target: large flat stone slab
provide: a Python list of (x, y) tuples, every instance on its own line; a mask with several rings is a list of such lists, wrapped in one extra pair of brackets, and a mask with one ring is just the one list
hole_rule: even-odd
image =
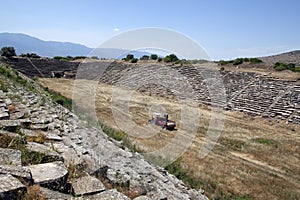
[(21, 122), (18, 120), (1, 120), (0, 123), (0, 128), (3, 128), (1, 129), (6, 130), (11, 132), (15, 132), (18, 126), (19, 127), (21, 126)]
[(68, 199), (76, 199), (70, 195), (66, 194), (56, 191), (51, 190), (47, 188), (41, 187), (40, 186), (40, 190), (42, 194), (42, 196), (46, 199), (50, 199), (54, 200), (61, 199), (59, 200)]
[(74, 193), (79, 196), (84, 195), (97, 193), (105, 191), (106, 188), (105, 187), (101, 181), (94, 177), (90, 176), (86, 176), (79, 178), (72, 181), (72, 185)]
[(0, 199), (17, 199), (21, 197), (21, 195), (25, 193), (26, 189), (26, 187), (16, 178), (9, 174), (0, 174)]
[(130, 198), (123, 194), (119, 192), (115, 189), (110, 189), (112, 190), (108, 190), (91, 196), (83, 197), (83, 199), (88, 199), (101, 200), (99, 199), (104, 200), (130, 200)]
[(33, 180), (34, 178), (34, 183), (39, 184), (44, 187), (55, 190), (64, 190), (68, 176), (68, 171), (63, 162), (59, 161), (55, 162), (28, 166), (32, 174)]
[(0, 112), (0, 120), (8, 120), (10, 116), (8, 112)]
[(0, 148), (0, 164), (5, 165), (12, 165), (21, 166), (21, 151), (17, 150), (4, 148)]
[(44, 154), (45, 154), (45, 158), (42, 160), (49, 160), (64, 161), (63, 157), (61, 156), (55, 151), (48, 146), (41, 144), (33, 142), (28, 142), (26, 145), (27, 149), (31, 150), (29, 151), (38, 152)]
[(8, 165), (0, 165), (0, 174), (10, 174), (15, 177), (20, 178), (29, 184), (29, 185), (33, 183), (33, 181), (31, 173), (29, 169), (25, 167), (20, 166)]

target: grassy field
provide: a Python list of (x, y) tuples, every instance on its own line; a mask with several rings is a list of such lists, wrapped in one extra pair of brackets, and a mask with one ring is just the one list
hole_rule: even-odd
[[(252, 117), (239, 112), (226, 111), (225, 126), (213, 150), (203, 159), (199, 159), (199, 150), (206, 142), (205, 138), (211, 116), (211, 108), (201, 105), (198, 109), (201, 114), (198, 125), (197, 133), (188, 148), (181, 156), (181, 165), (195, 178), (200, 182), (201, 188), (205, 190), (205, 194), (209, 197), (215, 199), (300, 199), (300, 125), (295, 125), (287, 124), (269, 119), (264, 119), (260, 117)], [(181, 119), (181, 105), (175, 100), (169, 100), (136, 92), (134, 92), (128, 105), (129, 113), (121, 116), (126, 117), (144, 129), (134, 130), (130, 133), (126, 131), (129, 135), (131, 140), (141, 149), (146, 152), (160, 149), (165, 146), (171, 141), (178, 136), (188, 136), (187, 131), (182, 128)], [(50, 89), (58, 92), (67, 97), (75, 99), (78, 106), (84, 106), (87, 110), (91, 111), (95, 110), (98, 118), (116, 128), (120, 128), (120, 120), (112, 111), (114, 99), (112, 98), (113, 86), (104, 84), (96, 84), (96, 88), (91, 89), (95, 84), (89, 81), (82, 81), (77, 88), (84, 95), (92, 95), (91, 92), (95, 92), (95, 108), (92, 102), (86, 102), (86, 99), (76, 97), (73, 93), (74, 80), (66, 79), (38, 79), (42, 84)], [(170, 117), (178, 122), (178, 126), (176, 131), (168, 131), (149, 124), (150, 112), (163, 109), (169, 113)], [(148, 138), (137, 137), (139, 133), (146, 133), (143, 131), (156, 133)], [(118, 104), (126, 99), (119, 98), (117, 102)], [(120, 112), (126, 111), (122, 108), (117, 108)], [(131, 127), (121, 127), (129, 130)]]

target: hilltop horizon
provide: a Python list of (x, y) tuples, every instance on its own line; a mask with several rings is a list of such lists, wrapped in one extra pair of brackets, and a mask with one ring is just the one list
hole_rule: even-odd
[[(41, 56), (47, 57), (62, 56), (88, 56), (90, 52), (91, 52), (96, 48), (85, 46), (85, 45), (70, 41), (61, 41), (43, 40), (39, 38), (24, 33), (20, 33), (2, 32), (0, 35), (0, 47), (7, 46), (12, 46), (15, 48), (18, 55), (28, 53), (35, 53)], [(111, 49), (107, 51), (101, 50), (97, 53), (103, 54), (103, 58), (116, 58), (120, 55), (131, 50), (123, 49)], [(263, 54), (256, 56), (243, 56), (250, 58), (250, 57), (265, 58), (271, 57), (283, 54), (287, 54), (289, 53), (296, 52), (296, 53), (300, 51), (299, 49), (293, 49), (286, 51), (281, 51), (276, 53), (270, 54)], [(228, 58), (212, 59), (212, 61), (225, 60), (230, 60), (240, 58), (240, 55), (232, 58)], [(135, 54), (137, 54), (137, 57), (141, 56), (144, 54), (150, 54), (149, 52), (139, 51), (134, 51)], [(269, 58), (265, 60), (270, 60)]]

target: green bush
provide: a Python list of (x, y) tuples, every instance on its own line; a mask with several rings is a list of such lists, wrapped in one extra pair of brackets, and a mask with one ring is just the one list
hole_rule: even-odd
[(147, 55), (142, 55), (144, 56), (140, 57), (140, 60), (149, 60), (150, 57)]
[(169, 54), (171, 55), (167, 55), (164, 59), (164, 62), (175, 62), (179, 60), (177, 56), (174, 54)]
[(227, 65), (228, 63), (228, 61), (221, 60), (217, 63), (220, 65)]
[(285, 64), (287, 63), (276, 62), (273, 67), (274, 69), (278, 71), (289, 70), (294, 72), (298, 72), (299, 74), (300, 70), (300, 67), (299, 66), (295, 67), (297, 66), (293, 63), (291, 63)]
[(84, 59), (88, 58), (85, 56), (75, 56), (72, 60)]
[(288, 69), (287, 66), (288, 68), (287, 64), (278, 62), (276, 62), (274, 66), (274, 69), (278, 71), (282, 71)]
[(134, 58), (129, 61), (132, 63), (137, 63), (138, 61), (138, 59), (136, 58)]
[(296, 67), (294, 68), (289, 69), (291, 70), (291, 71), (300, 73), (300, 67)]
[[(262, 63), (263, 61), (257, 58), (250, 58), (249, 61), (252, 65), (253, 64)], [(245, 59), (244, 60), (246, 63)]]
[(40, 56), (35, 53), (29, 53), (25, 54), (21, 54), (20, 57), (34, 58), (41, 58), (41, 56)]
[(164, 59), (160, 57), (156, 60), (159, 62), (160, 62)]
[(121, 60), (129, 61), (134, 58), (134, 55), (132, 54), (127, 54), (127, 56)]
[(158, 55), (156, 54), (151, 54), (150, 58), (153, 60), (157, 60), (158, 59)]
[(10, 58), (17, 55), (16, 54), (14, 47), (5, 46), (7, 47), (2, 47), (0, 51), (1, 55), (2, 56), (6, 56), (4, 57)]
[(233, 65), (239, 65), (243, 63), (243, 58), (238, 58), (233, 61)]
[(248, 58), (244, 58), (243, 61), (245, 62), (249, 62), (251, 58), (250, 59)]

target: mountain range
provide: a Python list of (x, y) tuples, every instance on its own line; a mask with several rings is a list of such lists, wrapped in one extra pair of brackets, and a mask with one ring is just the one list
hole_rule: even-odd
[(19, 33), (0, 33), (0, 48), (7, 46), (12, 46), (15, 48), (17, 55), (29, 53), (35, 53), (41, 56), (51, 58), (55, 56), (97, 56), (100, 58), (122, 58), (126, 56), (129, 52), (138, 58), (144, 55), (150, 55), (150, 52), (142, 51), (131, 51), (123, 49), (105, 48), (99, 48), (95, 49), (79, 44), (67, 42), (47, 41), (42, 40), (25, 34)]
[(15, 49), (17, 54), (30, 53), (35, 53), (41, 56), (49, 57), (60, 56), (75, 56), (84, 55), (82, 56), (88, 55), (91, 51), (92, 49), (87, 47), (83, 45), (67, 42), (45, 41), (39, 39), (25, 34), (17, 33), (0, 33), (0, 47), (7, 46), (13, 46)]
[[(100, 58), (123, 58), (129, 53), (133, 54), (135, 57), (139, 58), (143, 55), (149, 55), (152, 53), (145, 51), (131, 51), (123, 49), (103, 48), (99, 48), (95, 49), (79, 44), (67, 42), (47, 41), (42, 40), (25, 34), (19, 33), (0, 33), (0, 48), (7, 46), (12, 46), (15, 48), (17, 55), (29, 53), (35, 53), (41, 56), (51, 58), (55, 56), (96, 56)], [(296, 50), (298, 51), (293, 51), (270, 56), (262, 57), (261, 58), (264, 62), (268, 63), (283, 62), (290, 62), (300, 64), (300, 50)], [(164, 56), (163, 54), (158, 56)]]

